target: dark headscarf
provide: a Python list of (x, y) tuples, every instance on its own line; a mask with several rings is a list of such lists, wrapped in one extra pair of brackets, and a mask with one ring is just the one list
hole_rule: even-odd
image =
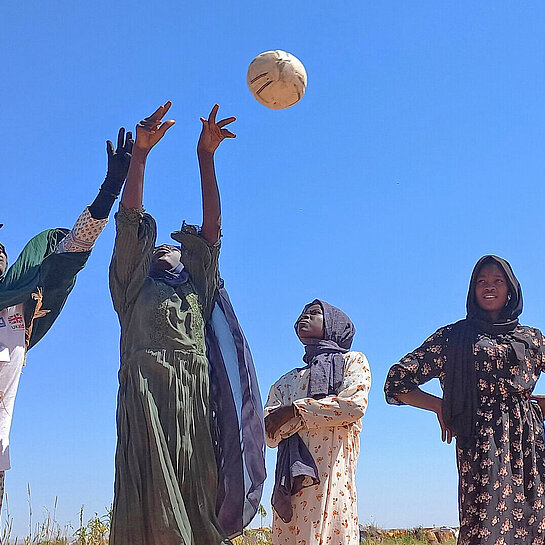
[(476, 301), (475, 290), (478, 276), (483, 265), (496, 265), (501, 269), (505, 276), (508, 287), (508, 299), (498, 321), (495, 326), (504, 330), (511, 330), (515, 328), (518, 323), (518, 316), (522, 313), (523, 305), (522, 290), (510, 264), (505, 260), (497, 256), (491, 255), (486, 255), (479, 259), (474, 268), (471, 276), (466, 305), (467, 317), (475, 320), (479, 320), (491, 324), (487, 316), (487, 312), (480, 308)]
[[(518, 317), (522, 313), (523, 303), (521, 287), (509, 263), (502, 258), (492, 255), (487, 255), (479, 259), (472, 272), (466, 304), (467, 315), (465, 319), (453, 324), (448, 340), (443, 391), (442, 413), (445, 425), (456, 435), (458, 444), (463, 447), (472, 443), (476, 430), (476, 414), (479, 403), (477, 380), (473, 349), (479, 334), (486, 334), (500, 343), (510, 345), (509, 358), (512, 365), (523, 360), (528, 344), (524, 336), (517, 334), (515, 330), (519, 324)], [(476, 300), (475, 291), (478, 276), (482, 267), (489, 264), (496, 264), (505, 275), (508, 287), (507, 301), (496, 322), (491, 321), (487, 312), (480, 308)]]
[[(184, 270), (184, 266), (181, 262), (171, 269), (163, 269), (153, 266), (153, 261), (150, 267), (149, 276), (155, 280), (159, 280), (164, 282), (174, 288), (188, 281), (189, 277), (188, 272)], [(170, 247), (180, 251), (181, 253), (181, 247), (172, 245), (167, 245)]]
[[(324, 319), (324, 339), (306, 339), (304, 360), (310, 368), (308, 396), (319, 399), (326, 396), (338, 394), (344, 378), (344, 359), (342, 355), (350, 349), (355, 332), (355, 328), (350, 319), (344, 312), (324, 301), (316, 299), (304, 307), (305, 309), (314, 304), (319, 304), (322, 308)], [(295, 325), (296, 332), (299, 319)]]

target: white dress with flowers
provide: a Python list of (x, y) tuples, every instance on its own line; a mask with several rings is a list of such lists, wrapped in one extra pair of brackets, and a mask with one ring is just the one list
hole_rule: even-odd
[(282, 376), (271, 388), (264, 412), (266, 416), (275, 409), (293, 404), (296, 409), (297, 416), (286, 423), (272, 436), (267, 434), (266, 439), (268, 447), (275, 447), (284, 439), (295, 433), (299, 434), (315, 460), (319, 474), (320, 484), (303, 489), (292, 497), (293, 517), (289, 523), (285, 523), (273, 512), (272, 538), (274, 545), (353, 545), (360, 544), (355, 481), (356, 467), (359, 451), (359, 434), (362, 428), (362, 418), (366, 410), (371, 379), (368, 361), (364, 354), (352, 351), (345, 354), (345, 374), (343, 384), (338, 395), (325, 397), (319, 400), (307, 397), (309, 376), (309, 368), (297, 368)]

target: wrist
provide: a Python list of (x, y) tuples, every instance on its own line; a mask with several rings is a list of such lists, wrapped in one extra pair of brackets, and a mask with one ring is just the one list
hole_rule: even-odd
[(101, 187), (99, 190), (99, 195), (102, 195), (106, 197), (112, 197), (113, 199), (117, 199), (119, 195), (120, 191), (114, 191), (108, 188)]
[(201, 148), (197, 148), (197, 154), (199, 159), (206, 160), (212, 160), (214, 156), (214, 151), (210, 152)]
[(150, 150), (137, 147), (134, 145), (132, 151), (131, 158), (131, 162), (141, 163), (145, 163)]
[(116, 198), (119, 194), (124, 180), (126, 176), (113, 174), (108, 171), (104, 180), (99, 189), (99, 192), (106, 194), (110, 194)]

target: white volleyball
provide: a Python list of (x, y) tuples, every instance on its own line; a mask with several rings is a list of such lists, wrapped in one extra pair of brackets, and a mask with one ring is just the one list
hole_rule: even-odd
[(286, 51), (277, 50), (263, 52), (250, 63), (247, 74), (247, 84), (254, 98), (263, 105), (275, 110), (287, 108), (298, 102), (304, 95), (307, 83), (307, 76), (305, 68), (299, 59)]

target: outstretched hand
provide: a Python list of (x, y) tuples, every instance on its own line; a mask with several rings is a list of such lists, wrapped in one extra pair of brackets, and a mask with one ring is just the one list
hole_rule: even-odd
[(117, 147), (115, 150), (112, 142), (107, 139), (106, 146), (108, 161), (107, 173), (106, 178), (111, 181), (119, 184), (118, 192), (127, 175), (131, 159), (132, 150), (134, 142), (130, 131), (125, 134), (125, 128), (121, 127), (118, 132)]
[(163, 122), (163, 118), (171, 107), (172, 101), (168, 101), (163, 105), (158, 107), (156, 111), (148, 117), (141, 121), (136, 128), (136, 137), (135, 148), (140, 152), (146, 155), (159, 141), (163, 137), (167, 130), (176, 123), (172, 118)]
[(237, 117), (229, 117), (216, 122), (216, 116), (220, 106), (217, 103), (212, 109), (207, 120), (201, 116), (202, 128), (197, 148), (198, 152), (203, 152), (213, 154), (221, 142), (226, 138), (235, 138), (236, 136), (233, 132), (223, 127), (235, 121)]

